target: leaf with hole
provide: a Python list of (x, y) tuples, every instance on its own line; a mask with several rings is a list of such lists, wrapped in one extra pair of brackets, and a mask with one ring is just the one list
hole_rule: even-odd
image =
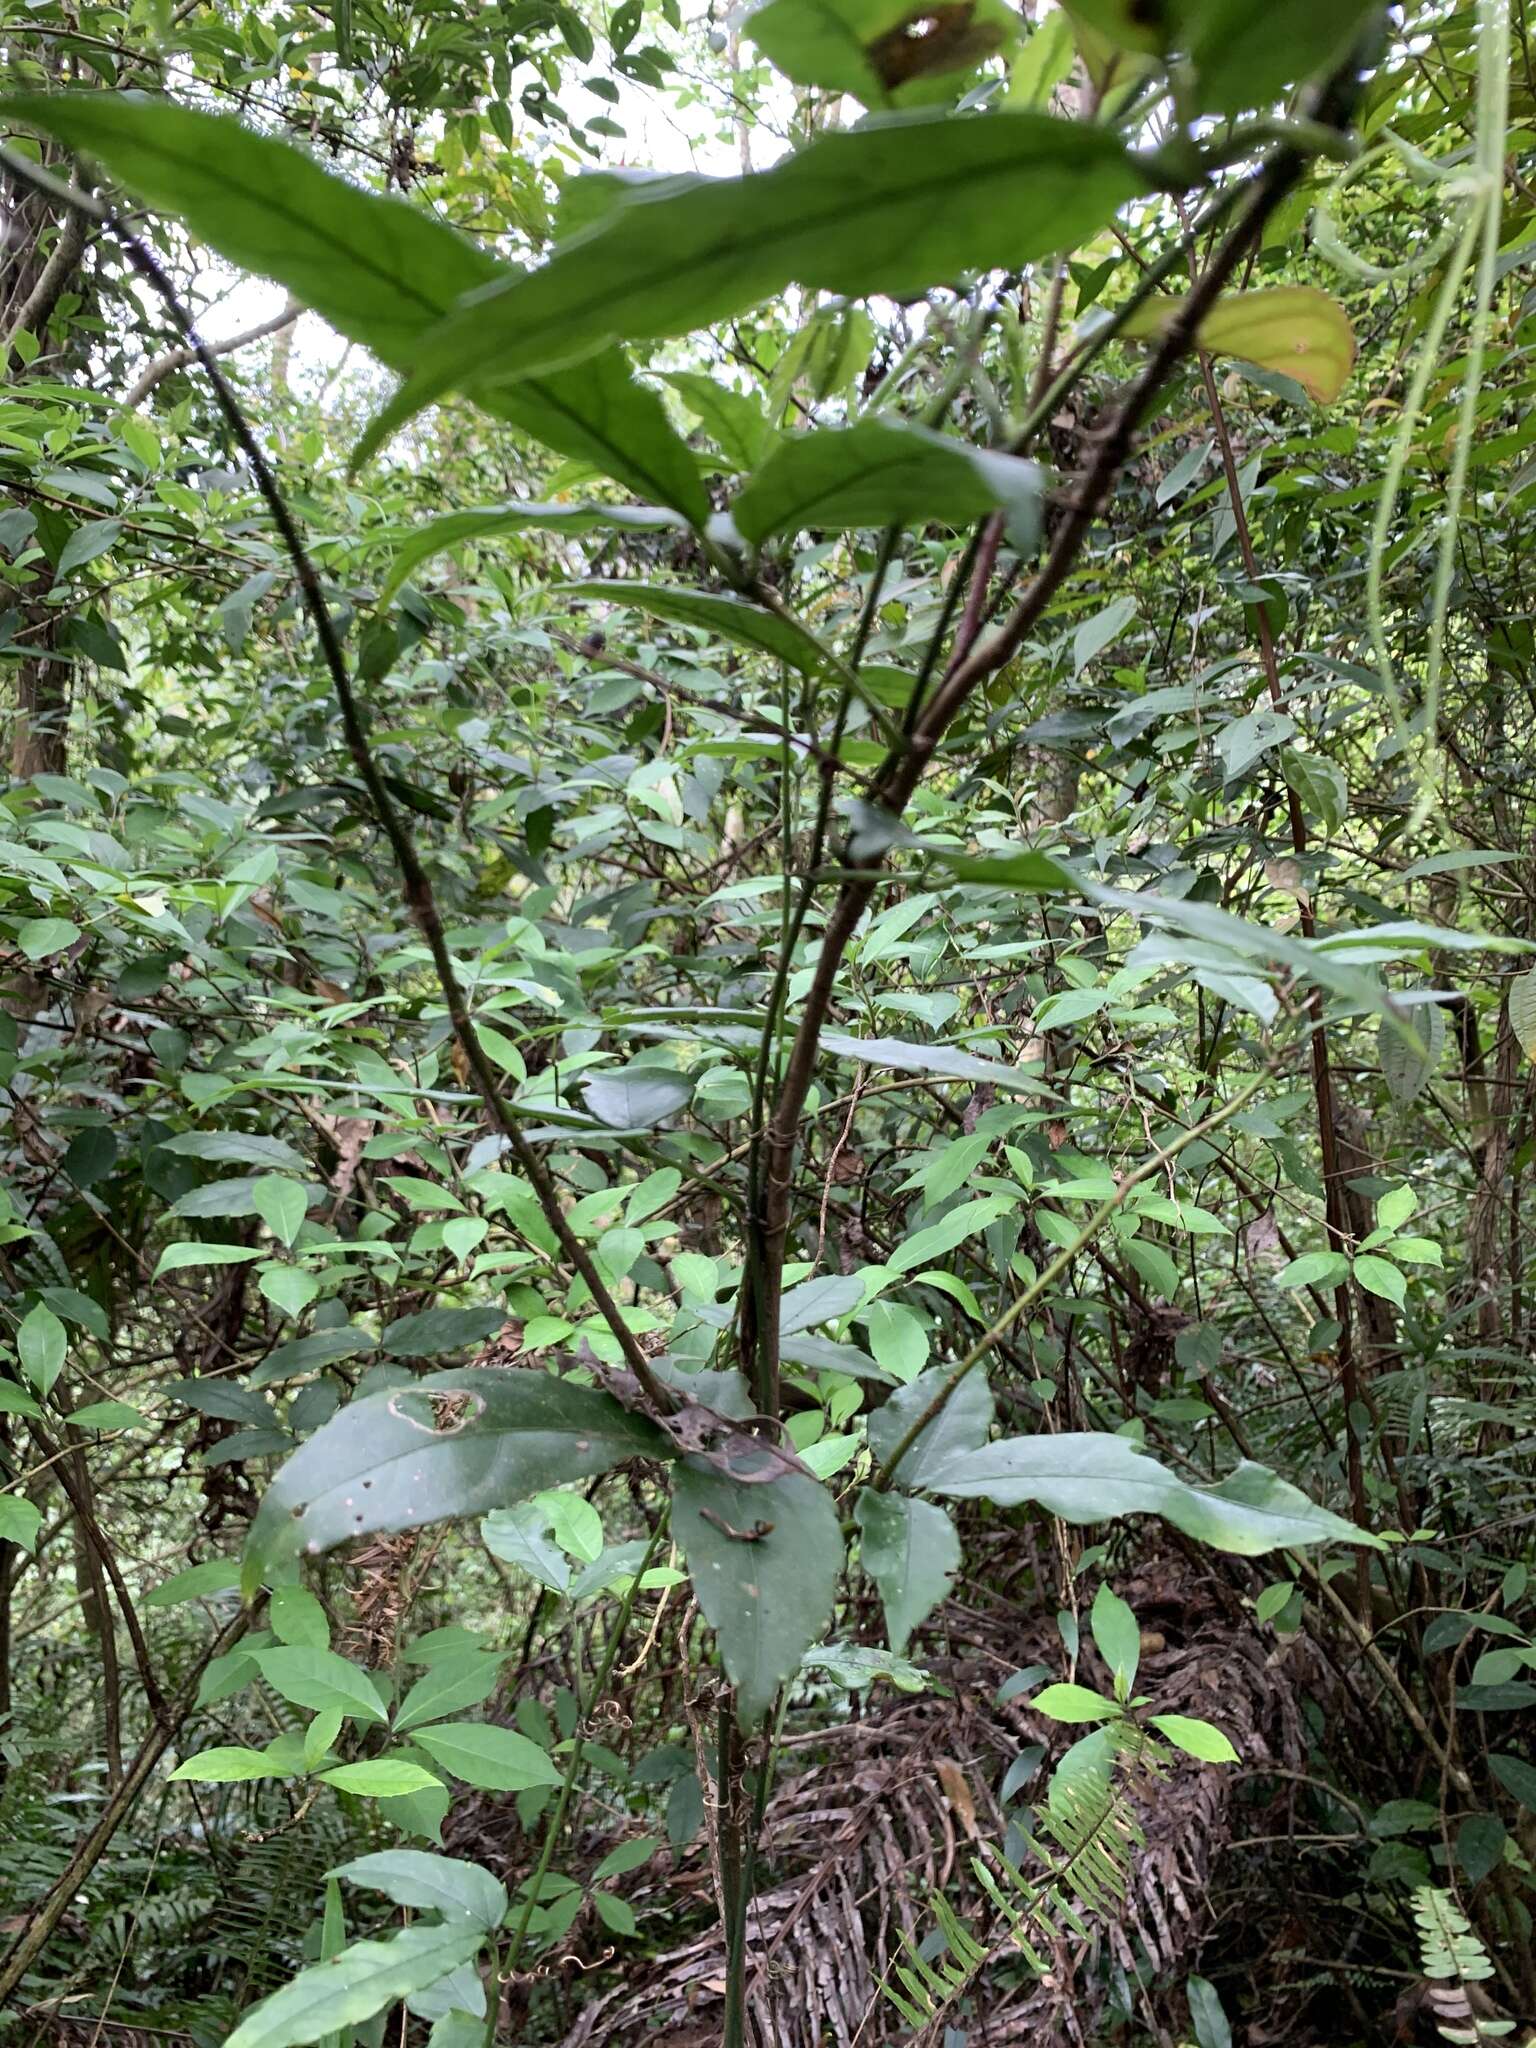
[(487, 1512), (557, 1484), (594, 1476), (633, 1456), (668, 1456), (671, 1445), (653, 1423), (626, 1411), (606, 1392), (538, 1371), (471, 1369), (432, 1375), (405, 1387), (354, 1400), (324, 1425), (281, 1467), (263, 1499), (247, 1545), (246, 1582), (252, 1588), (269, 1572), (288, 1577), (298, 1556), (319, 1554), (350, 1538)]

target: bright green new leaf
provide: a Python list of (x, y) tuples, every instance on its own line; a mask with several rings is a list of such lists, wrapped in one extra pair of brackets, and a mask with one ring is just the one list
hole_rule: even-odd
[(0, 1540), (10, 1542), (29, 1552), (33, 1549), (42, 1521), (42, 1512), (33, 1502), (14, 1493), (0, 1493)]
[(168, 1273), (198, 1267), (227, 1265), (251, 1262), (264, 1256), (261, 1248), (230, 1244), (177, 1241), (166, 1247), (157, 1263), (153, 1277), (157, 1279)]
[[(1353, 327), (1341, 304), (1329, 294), (1311, 286), (1281, 286), (1225, 294), (1200, 322), (1194, 339), (1207, 353), (1232, 356), (1294, 379), (1319, 405), (1330, 405), (1340, 396), (1354, 364), (1356, 349)], [(1161, 339), (1180, 317), (1186, 300), (1179, 298), (1154, 298), (1132, 312), (1121, 329), (1128, 338)]]
[(794, 1472), (761, 1484), (741, 1484), (701, 1465), (685, 1462), (676, 1469), (672, 1529), (689, 1569), (699, 1606), (718, 1638), (722, 1662), (734, 1689), (741, 1724), (755, 1727), (769, 1711), (780, 1685), (798, 1668), (803, 1653), (820, 1636), (830, 1616), (845, 1549), (831, 1496), (821, 1484)]
[(1114, 1677), (1120, 1695), (1128, 1695), (1133, 1686), (1139, 1664), (1141, 1644), (1139, 1627), (1130, 1606), (1104, 1581), (1097, 1590), (1090, 1616), (1090, 1625), (1095, 1644)]
[(1177, 1748), (1202, 1761), (1214, 1763), (1239, 1762), (1239, 1756), (1229, 1739), (1221, 1730), (1204, 1720), (1171, 1713), (1150, 1716), (1150, 1724)]
[(1346, 1276), (1350, 1262), (1345, 1255), (1332, 1252), (1321, 1252), (1303, 1255), (1287, 1263), (1275, 1276), (1278, 1285), (1289, 1288), (1331, 1287)]
[(240, 1577), (238, 1564), (234, 1560), (210, 1559), (186, 1569), (151, 1589), (143, 1598), (143, 1605), (150, 1607), (169, 1607), (193, 1599), (209, 1598), (238, 1586)]
[(1076, 1724), (1104, 1721), (1117, 1718), (1122, 1710), (1115, 1702), (1086, 1687), (1070, 1683), (1056, 1683), (1029, 1698), (1030, 1708), (1057, 1722)]
[(412, 1740), (452, 1775), (479, 1789), (517, 1792), (541, 1785), (559, 1785), (562, 1773), (541, 1747), (519, 1732), (485, 1723), (451, 1722), (414, 1730)]
[(42, 918), (23, 921), (18, 930), (17, 942), (22, 952), (29, 961), (36, 963), (51, 957), (72, 945), (80, 935), (75, 925), (61, 918)]
[(283, 1245), (291, 1247), (303, 1225), (308, 1206), (308, 1199), (304, 1186), (277, 1176), (264, 1176), (255, 1181), (251, 1193), (255, 1213), (264, 1221)]
[(274, 1589), (269, 1604), (268, 1617), (274, 1633), (284, 1645), (323, 1650), (329, 1649), (330, 1630), (325, 1611), (319, 1600), (306, 1588), (295, 1585), (284, 1585)]
[(398, 1797), (437, 1788), (442, 1782), (421, 1766), (403, 1757), (384, 1756), (336, 1766), (319, 1774), (323, 1782), (354, 1795), (373, 1798)]
[(171, 1773), (171, 1782), (228, 1783), (261, 1779), (282, 1775), (272, 1760), (261, 1751), (235, 1746), (221, 1746), (204, 1751), (186, 1760)]

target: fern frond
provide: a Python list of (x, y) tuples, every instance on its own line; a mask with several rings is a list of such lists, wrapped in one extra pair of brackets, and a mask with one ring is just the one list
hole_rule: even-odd
[(1449, 1891), (1428, 1885), (1417, 1887), (1413, 1895), (1413, 1910), (1419, 1933), (1421, 1969), (1433, 1987), (1429, 2001), (1441, 2038), (1460, 2047), (1505, 2035), (1512, 2030), (1513, 2022), (1477, 2018), (1466, 1986), (1492, 1976), (1494, 1967), (1485, 1947)]
[[(1054, 1780), (1048, 1801), (1033, 1808), (1043, 1871), (1028, 1876), (999, 1850), (990, 1849), (970, 1860), (973, 1877), (1005, 1930), (1001, 1939), (985, 1944), (963, 1925), (950, 1899), (935, 1893), (930, 1904), (947, 1953), (941, 1958), (926, 1961), (908, 1938), (892, 1971), (903, 1987), (899, 1994), (888, 1980), (881, 1988), (909, 2024), (932, 2033), (972, 1987), (984, 1968), (1004, 1954), (1015, 1953), (1038, 1979), (1052, 1969), (1044, 1953), (1067, 1937), (1090, 1940), (1094, 1922), (1109, 1918), (1123, 1906), (1135, 1852), (1144, 1845), (1144, 1835), (1113, 1772)], [(1115, 1762), (1125, 1773), (1149, 1763), (1144, 1744), (1132, 1740)]]

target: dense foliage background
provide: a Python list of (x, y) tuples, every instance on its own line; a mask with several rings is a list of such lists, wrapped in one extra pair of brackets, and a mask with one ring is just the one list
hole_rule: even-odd
[(11, 776), (0, 810), (0, 1340), (0, 2023), (15, 2042), (714, 2044), (1365, 2043), (1536, 2039), (1530, 1160), (1536, 1024), (1529, 258), (1536, 254), (1536, 57), (1523, 5), (957, 0), (770, 0), (737, 16), (652, 5), (40, 1), (5, 18), (0, 566)]

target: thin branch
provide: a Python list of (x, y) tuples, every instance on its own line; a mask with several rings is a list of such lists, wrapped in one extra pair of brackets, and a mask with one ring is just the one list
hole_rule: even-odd
[[(156, 386), (174, 372), (200, 360), (198, 348), (190, 344), (164, 352), (150, 361), (124, 397), (124, 410), (135, 410)], [(280, 313), (236, 335), (205, 345), (209, 357), (219, 357), (280, 332), (293, 324), (304, 309), (298, 301), (290, 297)]]

